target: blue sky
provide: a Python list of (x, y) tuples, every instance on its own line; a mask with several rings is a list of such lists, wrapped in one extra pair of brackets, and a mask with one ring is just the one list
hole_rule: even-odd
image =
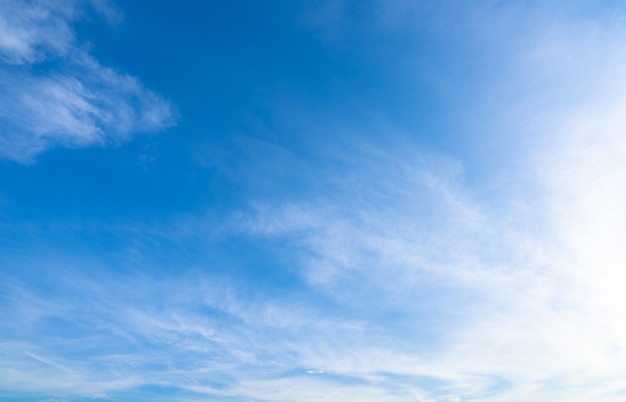
[(626, 390), (625, 274), (626, 130), (626, 7), (617, 1), (412, 1), (352, 0), (206, 2), (202, 1), (2, 0), (0, 8), (0, 317), (0, 399), (14, 401), (161, 401), (296, 402), (317, 399), (364, 402), (622, 401)]

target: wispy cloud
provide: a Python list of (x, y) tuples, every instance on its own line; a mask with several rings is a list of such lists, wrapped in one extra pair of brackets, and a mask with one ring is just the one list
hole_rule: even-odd
[[(494, 116), (490, 121), (506, 132), (493, 133), (519, 144), (516, 136), (526, 136), (519, 171), (500, 172), (492, 176), (510, 174), (509, 188), (490, 194), (488, 200), (479, 197), (490, 187), (470, 187), (452, 161), (432, 159), (423, 164), (420, 157), (393, 150), (390, 157), (346, 151), (358, 161), (354, 171), (343, 172), (334, 189), (316, 199), (278, 207), (257, 206), (258, 218), (244, 223), (253, 232), (290, 239), (300, 247), (302, 274), (310, 283), (341, 301), (375, 310), (386, 302), (419, 321), (420, 305), (447, 323), (435, 336), (440, 341), (426, 352), (405, 348), (405, 335), (389, 327), (386, 332), (404, 348), (376, 349), (367, 347), (351, 356), (347, 349), (328, 354), (346, 358), (327, 365), (346, 375), (385, 372), (417, 378), (421, 376), (440, 379), (443, 385), (434, 400), (620, 400), (625, 384), (621, 379), (626, 371), (623, 316), (624, 255), (624, 162), (624, 55), (618, 49), (626, 39), (618, 17), (592, 19), (568, 16), (536, 28), (514, 59), (519, 65), (509, 67), (499, 78), (510, 82), (493, 90), (503, 100), (499, 108), (509, 120)], [(409, 345), (418, 345), (423, 338), (417, 328)], [(531, 180), (520, 190), (518, 179)]]
[[(358, 294), (358, 289), (379, 294), (373, 303), (381, 303), (388, 296), (389, 302), (405, 300), (406, 295), (420, 289), (447, 286), (497, 287), (514, 275), (518, 281), (529, 271), (516, 269), (524, 264), (529, 270), (542, 259), (541, 250), (524, 231), (524, 223), (517, 206), (480, 198), (468, 187), (461, 165), (449, 157), (424, 152), (405, 144), (388, 149), (361, 146), (343, 147), (340, 154), (327, 155), (327, 159), (344, 167), (336, 174), (318, 178), (318, 186), (325, 189), (317, 193), (315, 199), (286, 203), (279, 207), (272, 203), (259, 203), (254, 206), (255, 218), (241, 220), (240, 224), (250, 232), (293, 239), (303, 247), (303, 274), (311, 284), (340, 297), (347, 297), (344, 285), (349, 284), (361, 304), (365, 294)], [(381, 125), (380, 130), (390, 133), (387, 127)]]
[[(36, 155), (53, 146), (80, 147), (122, 142), (138, 132), (155, 132), (173, 124), (172, 109), (168, 102), (142, 86), (138, 79), (103, 66), (88, 53), (86, 45), (76, 38), (72, 25), (85, 11), (85, 3), (72, 1), (68, 2), (38, 1), (31, 2), (7, 1), (0, 4), (0, 61), (0, 86), (2, 90), (0, 98), (0, 156), (22, 162), (32, 161)], [(88, 2), (107, 19), (115, 19), (118, 13), (105, 2)]]
[[(233, 288), (215, 284), (206, 275), (200, 280), (190, 278), (170, 279), (163, 282), (144, 276), (111, 275), (95, 280), (73, 270), (64, 270), (63, 275), (53, 280), (56, 291), (40, 291), (14, 280), (5, 281), (0, 292), (7, 303), (2, 307), (20, 312), (19, 325), (14, 320), (18, 340), (10, 340), (11, 329), (3, 324), (4, 339), (0, 345), (0, 352), (6, 357), (0, 365), (0, 370), (6, 374), (1, 381), (4, 390), (14, 392), (44, 392), (50, 395), (73, 397), (96, 397), (131, 391), (138, 387), (169, 386), (198, 395), (206, 394), (239, 397), (247, 394), (258, 399), (279, 384), (264, 379), (278, 380), (287, 372), (291, 378), (306, 378), (313, 367), (305, 367), (301, 357), (304, 348), (319, 341), (330, 342), (330, 337), (362, 332), (361, 326), (346, 322), (340, 323), (308, 307), (292, 303), (290, 308), (269, 300), (254, 302)], [(29, 328), (48, 327), (46, 334), (35, 334)], [(75, 297), (81, 299), (80, 303), (72, 302)]]

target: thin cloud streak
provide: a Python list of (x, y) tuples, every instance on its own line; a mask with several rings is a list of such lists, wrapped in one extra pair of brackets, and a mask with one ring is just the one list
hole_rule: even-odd
[[(3, 307), (21, 312), (20, 328), (32, 328), (52, 321), (76, 328), (74, 337), (35, 336), (33, 342), (5, 343), (3, 349), (8, 358), (1, 369), (13, 373), (3, 381), (3, 389), (15, 392), (30, 390), (65, 395), (95, 396), (127, 391), (140, 386), (166, 385), (197, 392), (237, 396), (235, 391), (220, 391), (221, 387), (192, 385), (211, 383), (211, 379), (221, 377), (233, 385), (248, 378), (259, 380), (258, 371), (262, 370), (265, 376), (277, 376), (298, 366), (298, 348), (320, 336), (327, 340), (329, 329), (333, 334), (360, 331), (359, 327), (311, 316), (304, 310), (296, 311), (268, 302), (258, 306), (226, 294), (224, 290), (207, 285), (196, 287), (187, 282), (156, 282), (139, 278), (110, 278), (102, 283), (66, 271), (63, 279), (57, 280), (55, 293), (39, 296), (16, 282), (12, 288), (3, 287), (2, 294), (12, 302)], [(90, 360), (79, 362), (72, 359), (65, 354), (80, 353), (79, 349), (92, 350)], [(80, 304), (68, 303), (67, 297), (82, 299)], [(27, 332), (20, 337), (28, 340), (33, 334)], [(167, 303), (157, 302), (165, 295)], [(15, 354), (15, 350), (25, 350), (22, 354)], [(146, 289), (138, 294), (136, 289)], [(119, 355), (125, 349), (129, 353)]]

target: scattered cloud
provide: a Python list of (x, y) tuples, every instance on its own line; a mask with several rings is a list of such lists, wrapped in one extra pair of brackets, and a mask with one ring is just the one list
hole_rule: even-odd
[[(220, 220), (221, 237), (205, 241), (218, 243), (228, 237), (269, 243), (282, 260), (271, 269), (290, 271), (302, 294), (256, 295), (255, 283), (245, 288), (210, 275), (211, 269), (192, 271), (182, 265), (140, 274), (120, 273), (131, 271), (73, 267), (62, 271), (45, 263), (7, 271), (0, 276), (0, 312), (11, 319), (0, 323), (0, 388), (14, 392), (39, 392), (61, 397), (113, 397), (152, 387), (184, 391), (180, 399), (232, 398), (272, 401), (330, 400), (435, 402), (540, 400), (563, 401), (620, 401), (626, 388), (626, 326), (623, 319), (624, 294), (626, 175), (626, 104), (623, 75), (626, 59), (618, 50), (626, 38), (622, 29), (574, 23), (554, 26), (517, 56), (519, 70), (514, 69), (506, 104), (527, 123), (519, 128), (509, 121), (505, 138), (526, 135), (539, 145), (525, 152), (522, 172), (499, 172), (493, 176), (530, 177), (535, 182), (521, 193), (513, 180), (503, 189), (469, 183), (461, 160), (409, 146), (351, 145), (323, 158), (311, 158), (310, 170), (318, 173), (314, 196), (258, 199), (230, 225)], [(2, 5), (22, 10), (15, 22), (2, 22), (3, 89), (1, 114), (13, 134), (2, 133), (5, 157), (25, 162), (54, 144), (75, 147), (121, 141), (138, 131), (160, 129), (172, 117), (168, 104), (133, 79), (101, 66), (75, 43), (70, 23), (76, 18), (77, 6), (35, 1), (21, 8), (17, 2)], [(140, 228), (138, 236), (166, 238), (211, 237), (201, 219), (192, 216), (177, 227)], [(34, 27), (43, 9), (51, 15), (41, 26), (59, 37), (49, 44)], [(35, 72), (50, 58), (62, 60), (63, 69), (44, 75)], [(336, 3), (329, 12), (343, 15), (342, 3)], [(372, 126), (387, 136), (392, 129)], [(175, 278), (165, 274), (175, 268)]]

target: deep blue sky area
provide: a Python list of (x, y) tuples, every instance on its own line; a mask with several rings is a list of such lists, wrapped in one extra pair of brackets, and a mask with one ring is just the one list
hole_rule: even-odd
[[(56, 213), (59, 217), (98, 216), (105, 218), (191, 211), (201, 212), (207, 203), (230, 206), (244, 202), (248, 191), (275, 191), (284, 194), (315, 188), (314, 178), (306, 177), (307, 164), (325, 165), (326, 147), (341, 148), (342, 144), (332, 142), (344, 134), (326, 131), (351, 130), (350, 135), (380, 139), (370, 125), (377, 119), (391, 121), (424, 147), (443, 148), (453, 135), (437, 127), (446, 123), (437, 119), (437, 103), (444, 102), (431, 85), (416, 74), (407, 77), (407, 64), (417, 62), (413, 67), (433, 75), (450, 44), (442, 43), (437, 47), (421, 38), (415, 41), (405, 29), (380, 35), (358, 18), (372, 18), (373, 9), (364, 5), (346, 5), (348, 33), (324, 34), (316, 24), (313, 5), (304, 7), (285, 2), (268, 5), (251, 2), (236, 2), (226, 8), (223, 4), (191, 1), (174, 8), (170, 2), (134, 3), (123, 9), (123, 20), (111, 22), (103, 21), (87, 9), (83, 19), (75, 23), (76, 37), (86, 39), (81, 45), (104, 65), (141, 78), (143, 84), (175, 101), (173, 107), (177, 122), (165, 135), (140, 136), (131, 144), (113, 144), (112, 148), (53, 149), (29, 166), (8, 165), (2, 173), (12, 177), (21, 176), (23, 180), (7, 181), (18, 197), (12, 206), (27, 220), (43, 210), (35, 204), (45, 202), (47, 214)], [(310, 127), (299, 115), (310, 113), (340, 127)], [(291, 168), (286, 169), (267, 159), (284, 159)]]
[(0, 0), (0, 401), (157, 401), (300, 402), (311, 400), (377, 402), (619, 401), (626, 387), (626, 330), (623, 324), (626, 204), (625, 121), (626, 8), (618, 1), (466, 1), (394, 0), (234, 1)]

